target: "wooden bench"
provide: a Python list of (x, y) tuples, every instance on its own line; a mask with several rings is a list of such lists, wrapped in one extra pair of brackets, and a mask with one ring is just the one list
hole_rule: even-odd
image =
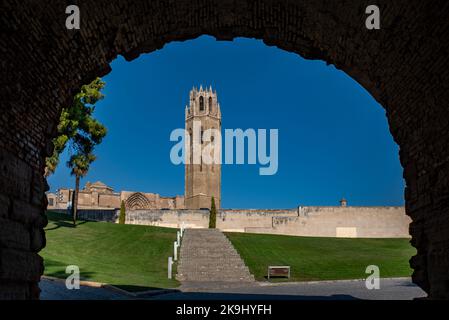
[(285, 277), (290, 278), (290, 266), (268, 266), (268, 279), (270, 279), (270, 277)]

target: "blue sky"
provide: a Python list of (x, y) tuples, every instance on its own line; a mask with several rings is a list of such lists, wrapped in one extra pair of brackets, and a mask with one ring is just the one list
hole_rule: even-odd
[[(270, 176), (260, 176), (258, 165), (222, 165), (222, 206), (226, 208), (291, 208), (300, 205), (337, 205), (340, 198), (345, 197), (350, 205), (403, 205), (404, 182), (398, 156), (398, 149), (389, 132), (384, 109), (357, 83), (343, 72), (320, 61), (305, 60), (298, 55), (267, 46), (260, 41), (251, 39), (237, 39), (232, 42), (220, 42), (210, 37), (204, 36), (191, 41), (170, 43), (160, 50), (140, 57), (129, 63), (121, 57), (112, 62), (112, 72), (102, 79), (106, 82), (105, 99), (97, 104), (95, 116), (108, 127), (108, 135), (96, 151), (98, 159), (82, 182), (101, 180), (116, 190), (153, 192), (166, 196), (182, 195), (184, 191), (184, 167), (170, 162), (170, 150), (175, 143), (169, 140), (171, 130), (184, 127), (184, 110), (191, 86), (213, 86), (217, 91), (222, 113), (222, 128), (279, 129), (279, 166), (277, 174)], [(66, 151), (56, 172), (48, 179), (52, 191), (60, 187), (73, 187), (74, 181), (65, 165), (68, 156)]]

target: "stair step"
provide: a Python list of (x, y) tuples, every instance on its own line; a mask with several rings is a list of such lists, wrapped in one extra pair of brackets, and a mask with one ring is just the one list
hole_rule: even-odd
[(181, 242), (180, 257), (177, 269), (177, 279), (181, 281), (210, 282), (225, 282), (229, 283), (234, 282), (255, 282), (254, 276), (250, 273), (248, 268), (230, 242), (223, 233), (216, 229), (186, 229)]

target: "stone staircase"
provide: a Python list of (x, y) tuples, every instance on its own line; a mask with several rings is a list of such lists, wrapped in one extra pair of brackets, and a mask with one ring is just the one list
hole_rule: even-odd
[(216, 229), (186, 229), (181, 244), (179, 263), (177, 269), (177, 279), (182, 282), (189, 282), (204, 283), (208, 282), (223, 283), (251, 283), (255, 281), (254, 276), (250, 274), (249, 270), (239, 255), (225, 235), (220, 231)]

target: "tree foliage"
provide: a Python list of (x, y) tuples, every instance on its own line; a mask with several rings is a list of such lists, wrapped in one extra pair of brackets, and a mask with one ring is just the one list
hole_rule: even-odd
[[(59, 122), (57, 129), (58, 135), (53, 141), (54, 147), (53, 155), (46, 159), (46, 168), (45, 175), (48, 176), (54, 173), (60, 161), (60, 154), (64, 151), (67, 146), (71, 149), (72, 156), (68, 163), (69, 167), (80, 173), (82, 177), (88, 170), (90, 165), (95, 159), (92, 153), (95, 145), (100, 144), (107, 132), (106, 128), (97, 120), (93, 118), (96, 103), (105, 97), (100, 91), (104, 88), (105, 84), (100, 78), (97, 78), (89, 84), (82, 87), (79, 93), (75, 95), (72, 105), (62, 110)], [(76, 174), (73, 170), (72, 174)]]
[(90, 166), (95, 160), (94, 149), (96, 145), (100, 144), (107, 133), (107, 128), (92, 116), (95, 110), (95, 104), (104, 97), (101, 91), (106, 84), (99, 78), (97, 78), (89, 84), (82, 87), (79, 93), (75, 95), (72, 105), (62, 110), (59, 123), (57, 129), (58, 133), (57, 137), (53, 140), (54, 146), (54, 151), (51, 157), (46, 158), (46, 177), (54, 172), (60, 160), (60, 155), (68, 146), (70, 157), (66, 165), (71, 169), (71, 175), (75, 176), (76, 180), (73, 198), (73, 221), (76, 225), (77, 208), (80, 178), (84, 177), (88, 173)]
[(120, 212), (119, 220), (119, 224), (125, 224), (126, 218), (126, 214), (125, 203), (122, 199), (121, 203)]

